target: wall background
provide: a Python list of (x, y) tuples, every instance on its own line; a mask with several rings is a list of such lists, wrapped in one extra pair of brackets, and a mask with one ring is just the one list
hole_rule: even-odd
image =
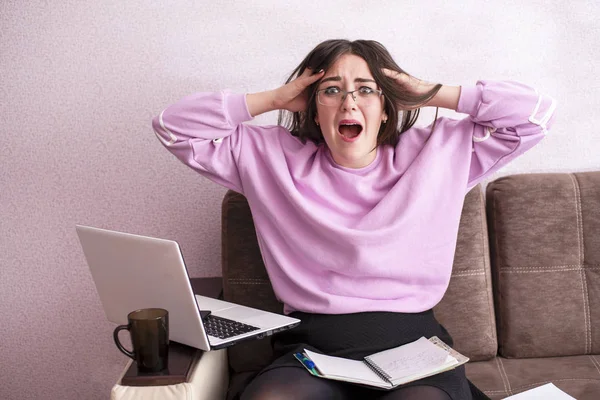
[[(459, 10), (445, 1), (277, 1), (247, 2), (177, 1), (5, 0), (0, 3), (0, 213), (0, 376), (0, 399), (105, 399), (127, 360), (113, 345), (111, 333), (115, 325), (106, 321), (73, 226), (77, 223), (178, 240), (194, 277), (220, 275), (220, 202), (225, 190), (184, 167), (157, 142), (149, 122), (164, 107), (189, 93), (227, 88), (243, 93), (278, 87), (301, 60), (317, 43), (330, 38), (375, 39), (385, 44), (403, 68), (421, 79), (453, 85), (474, 85), (478, 79), (514, 79), (528, 84), (558, 99), (555, 128), (544, 142), (496, 175), (533, 172), (600, 170), (600, 94), (596, 67), (600, 65), (599, 26), (600, 3), (593, 1), (503, 1), (463, 1)], [(434, 110), (425, 109), (417, 124), (425, 126), (432, 121)], [(257, 118), (254, 123), (275, 123), (273, 112)]]

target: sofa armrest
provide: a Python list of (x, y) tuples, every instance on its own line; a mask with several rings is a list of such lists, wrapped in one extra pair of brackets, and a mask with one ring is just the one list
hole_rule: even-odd
[(133, 361), (129, 361), (119, 379), (117, 384), (114, 385), (111, 391), (111, 400), (177, 400), (181, 399), (206, 400), (220, 400), (225, 399), (229, 382), (229, 373), (227, 353), (227, 349), (205, 352), (196, 364), (190, 378), (189, 382), (171, 385), (138, 387), (128, 386), (124, 386), (120, 384), (123, 376)]

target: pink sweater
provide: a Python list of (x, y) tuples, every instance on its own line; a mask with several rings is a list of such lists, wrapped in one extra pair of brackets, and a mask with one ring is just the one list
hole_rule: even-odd
[(371, 311), (419, 312), (433, 308), (445, 294), (451, 274), (460, 218), (465, 195), (470, 188), (542, 140), (552, 124), (556, 101), (518, 82), (481, 80), (473, 87), (462, 87), (457, 112), (469, 114), (462, 120), (439, 117), (432, 135), (430, 127), (413, 127), (401, 135), (398, 145), (379, 147), (375, 161), (363, 168), (351, 169), (337, 165), (325, 145), (303, 144), (281, 126), (255, 126), (242, 123), (251, 119), (244, 95), (227, 92), (193, 94), (170, 106), (153, 119), (153, 128), (160, 142), (180, 160), (209, 179), (244, 195), (249, 202), (263, 259), (276, 295), (285, 305), (284, 312), (301, 311), (314, 313), (335, 314)]

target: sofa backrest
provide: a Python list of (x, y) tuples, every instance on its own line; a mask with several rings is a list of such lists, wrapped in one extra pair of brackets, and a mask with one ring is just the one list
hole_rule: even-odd
[[(283, 313), (283, 306), (276, 298), (263, 263), (249, 206), (245, 197), (239, 193), (229, 190), (224, 197), (222, 204), (222, 260), (223, 294), (225, 300), (273, 312)], [(228, 349), (229, 364), (234, 372), (256, 371), (269, 364), (272, 358), (272, 352), (269, 338), (239, 343)]]
[(498, 330), (499, 354), (511, 358), (562, 356), (600, 353), (600, 232), (600, 172), (513, 175), (501, 178), (489, 184), (487, 188), (487, 204)]
[(451, 279), (447, 290), (441, 301), (434, 308), (434, 312), (437, 319), (450, 333), (454, 341), (454, 348), (474, 361), (488, 360), (497, 355), (497, 341), (492, 289), (489, 249), (489, 244), (483, 192), (479, 184), (471, 190), (465, 198), (460, 223)]
[[(497, 354), (497, 346), (488, 246), (488, 241), (483, 194), (481, 187), (476, 185), (466, 196), (461, 219), (452, 276), (447, 293), (442, 300), (434, 309), (436, 317), (446, 328), (453, 337), (455, 348), (475, 361), (489, 359)], [(222, 246), (223, 292), (226, 300), (279, 313), (283, 310), (282, 304), (276, 299), (262, 260), (249, 207), (245, 197), (233, 191), (227, 191), (222, 204)], [(255, 371), (265, 366), (271, 361), (272, 355), (269, 339), (239, 343), (228, 350), (230, 366), (234, 372)]]

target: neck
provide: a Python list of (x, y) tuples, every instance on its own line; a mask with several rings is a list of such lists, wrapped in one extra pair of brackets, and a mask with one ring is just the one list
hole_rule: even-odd
[(350, 158), (350, 159), (337, 155), (330, 151), (330, 152), (335, 163), (342, 167), (354, 169), (358, 169), (363, 168), (371, 164), (375, 160), (377, 153), (377, 148), (376, 148), (367, 154), (363, 157), (358, 159)]

